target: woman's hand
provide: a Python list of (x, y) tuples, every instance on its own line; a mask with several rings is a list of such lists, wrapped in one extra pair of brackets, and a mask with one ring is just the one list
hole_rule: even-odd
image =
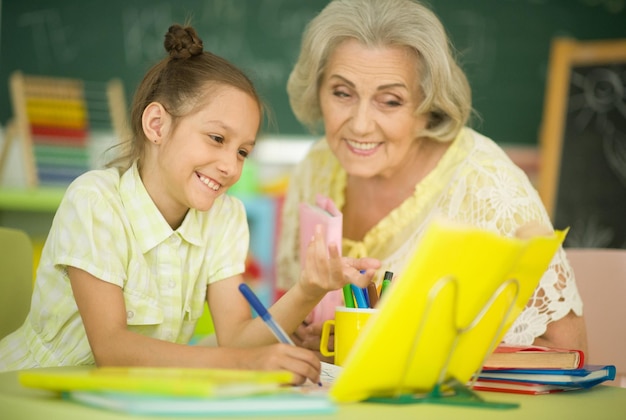
[[(313, 351), (319, 359), (325, 362), (333, 363), (334, 359), (332, 356), (326, 357), (321, 354), (320, 349), (322, 324), (312, 324), (312, 313), (307, 316), (307, 317), (298, 327), (292, 336), (293, 341), (296, 345)], [(329, 333), (328, 348), (330, 351), (334, 351), (334, 330)]]

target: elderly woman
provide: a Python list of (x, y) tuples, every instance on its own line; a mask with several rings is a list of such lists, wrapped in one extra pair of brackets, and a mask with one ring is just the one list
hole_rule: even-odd
[[(440, 216), (510, 236), (529, 223), (540, 223), (552, 232), (552, 226), (542, 202), (524, 172), (513, 163), (496, 143), (467, 126), (472, 111), (470, 87), (464, 73), (456, 61), (444, 28), (435, 14), (422, 4), (409, 0), (333, 0), (310, 23), (304, 32), (300, 55), (290, 76), (287, 87), (293, 112), (314, 133), (321, 128), (325, 136), (315, 143), (304, 160), (296, 167), (284, 203), (278, 253), (278, 287), (287, 290), (300, 275), (298, 202), (315, 203), (316, 193), (329, 196), (343, 213), (343, 256), (379, 258), (383, 265), (375, 281), (380, 284), (384, 270), (401, 273), (430, 220)], [(571, 268), (563, 250), (559, 249), (527, 306), (503, 339), (506, 343), (587, 349), (582, 303)], [(294, 338), (301, 346), (318, 349), (320, 323), (305, 323), (297, 330)]]

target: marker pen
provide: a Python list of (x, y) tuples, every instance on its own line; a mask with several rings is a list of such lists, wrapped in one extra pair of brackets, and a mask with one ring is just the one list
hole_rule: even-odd
[(381, 291), (380, 295), (382, 298), (382, 296), (385, 291), (390, 285), (391, 281), (393, 277), (393, 272), (387, 271), (385, 271), (384, 277), (382, 283)]

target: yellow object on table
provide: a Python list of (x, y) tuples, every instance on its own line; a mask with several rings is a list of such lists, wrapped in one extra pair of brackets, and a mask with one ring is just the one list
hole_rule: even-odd
[(355, 344), (344, 365), (344, 369), (330, 390), (331, 397), (338, 402), (359, 401), (374, 397), (398, 397), (403, 395), (428, 394), (451, 379), (465, 385), (480, 368), (487, 354), (493, 350), (524, 308), (566, 234), (560, 231), (551, 236), (539, 236), (529, 239), (510, 238), (471, 226), (436, 221), (429, 226), (407, 266), (391, 284), (379, 303), (379, 312), (373, 316)]

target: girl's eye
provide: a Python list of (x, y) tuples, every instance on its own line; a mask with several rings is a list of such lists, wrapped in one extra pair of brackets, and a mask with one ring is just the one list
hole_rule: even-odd
[(223, 143), (224, 142), (224, 138), (218, 135), (209, 135), (210, 138), (219, 143)]
[(248, 151), (244, 149), (240, 149), (238, 153), (239, 153), (239, 155), (245, 158), (247, 158), (249, 156), (249, 152)]

